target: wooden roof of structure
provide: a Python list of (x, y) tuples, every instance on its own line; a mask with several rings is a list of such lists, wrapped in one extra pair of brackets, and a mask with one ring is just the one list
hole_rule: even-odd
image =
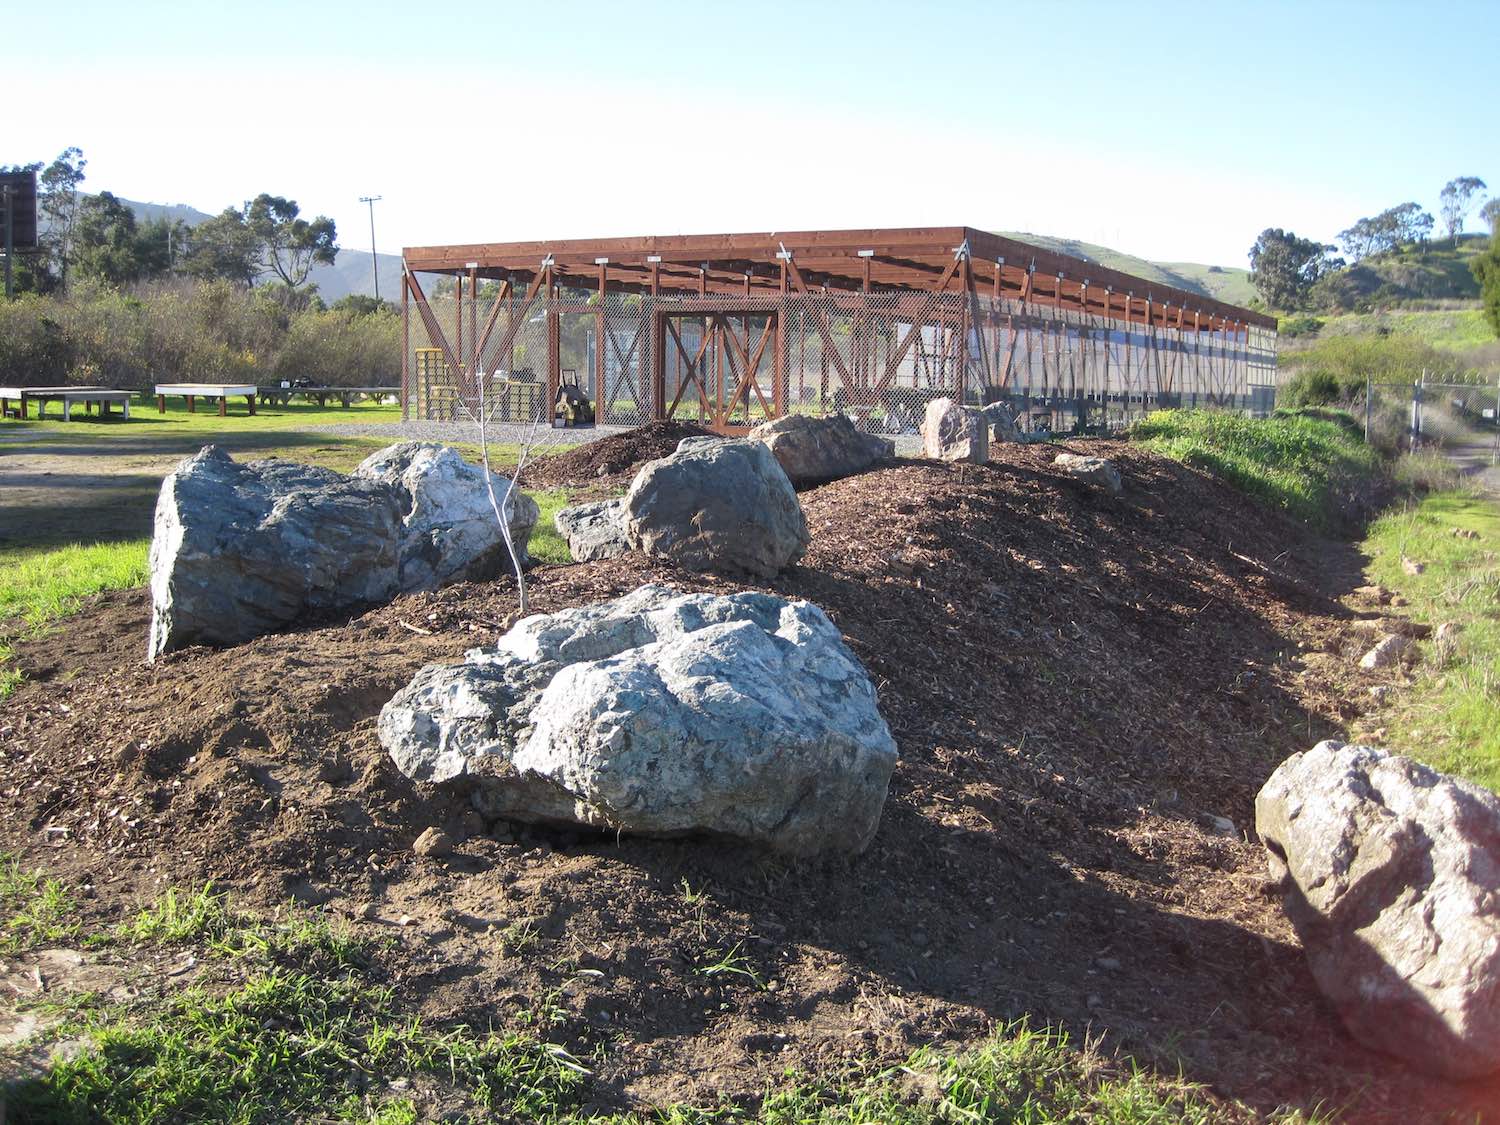
[(1276, 318), (1193, 292), (1155, 283), (1092, 262), (962, 225), (946, 227), (657, 236), (410, 247), (402, 251), (408, 271), (509, 279), (515, 284), (535, 285), (544, 275), (555, 285), (614, 291), (731, 296), (826, 290), (865, 292), (966, 290), (1151, 325), (1200, 330), (1276, 328)]

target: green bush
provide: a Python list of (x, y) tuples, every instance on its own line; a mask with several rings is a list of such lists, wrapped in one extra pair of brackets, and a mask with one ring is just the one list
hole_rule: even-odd
[(1293, 339), (1303, 336), (1314, 335), (1324, 326), (1325, 322), (1317, 317), (1305, 315), (1282, 318), (1279, 323), (1278, 333), (1282, 338)]
[[(1413, 383), (1426, 371), (1429, 380), (1467, 380), (1472, 372), (1464, 357), (1438, 348), (1411, 336), (1394, 333), (1362, 335), (1337, 335), (1320, 338), (1303, 350), (1288, 353), (1281, 358), (1281, 366), (1292, 374), (1283, 382), (1279, 398), (1286, 405), (1314, 405), (1335, 402), (1351, 403), (1362, 400), (1367, 378), (1376, 383)], [(1332, 397), (1325, 397), (1331, 386), (1337, 388)]]
[(0, 307), (0, 382), (94, 382), (142, 390), (161, 380), (249, 381), (296, 378), (337, 385), (395, 383), (400, 370), (400, 319), (393, 311), (324, 310), (315, 297), (277, 285), (250, 289), (227, 282), (173, 279), (122, 290), (95, 282), (78, 282), (65, 295), (27, 296)]
[(1341, 401), (1343, 397), (1343, 388), (1334, 374), (1321, 370), (1297, 371), (1279, 387), (1276, 400), (1287, 407), (1296, 408), (1327, 405)]

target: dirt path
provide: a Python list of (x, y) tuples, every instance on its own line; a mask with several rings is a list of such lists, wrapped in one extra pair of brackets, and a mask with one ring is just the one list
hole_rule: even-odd
[(1445, 442), (1441, 448), (1442, 453), (1454, 464), (1465, 481), (1495, 499), (1500, 500), (1500, 459), (1496, 459), (1500, 451), (1500, 434), (1490, 435), (1479, 435)]

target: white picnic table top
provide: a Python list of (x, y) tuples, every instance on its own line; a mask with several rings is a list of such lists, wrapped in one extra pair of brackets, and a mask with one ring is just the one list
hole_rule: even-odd
[(177, 395), (198, 395), (209, 397), (232, 395), (258, 395), (257, 385), (241, 383), (163, 383), (154, 385), (154, 393), (158, 395), (168, 394)]
[(134, 393), (129, 391), (118, 391), (112, 388), (70, 385), (61, 386), (26, 386), (0, 387), (0, 398), (9, 399), (18, 399), (24, 396), (33, 397), (43, 395), (56, 396), (64, 394), (82, 394), (90, 392), (105, 392), (113, 394), (129, 394)]

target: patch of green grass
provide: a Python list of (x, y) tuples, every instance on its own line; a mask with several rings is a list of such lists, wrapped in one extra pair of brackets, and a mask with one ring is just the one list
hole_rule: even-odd
[(406, 1097), (391, 1098), (391, 1080), (420, 1080), (459, 1095), (487, 1114), (532, 1121), (573, 1107), (584, 1084), (584, 1069), (562, 1048), (518, 1035), (477, 1034), (466, 1028), (436, 1029), (398, 1014), (391, 993), (354, 977), (334, 979), (273, 967), (222, 995), (191, 988), (138, 1014), (90, 1016), (68, 1031), (87, 1045), (73, 1058), (55, 1062), (44, 1074), (12, 1086), (9, 1106), (21, 1121), (145, 1123), (172, 1120), (243, 1122), (319, 1119), (416, 1121), (416, 1106)]
[(1344, 422), (1301, 415), (1280, 415), (1260, 420), (1229, 412), (1172, 410), (1153, 413), (1130, 430), (1132, 439), (1157, 452), (1212, 473), (1269, 506), (1318, 527), (1334, 527), (1340, 522), (1339, 498), (1379, 476), (1379, 458)]
[[(754, 1121), (772, 1125), (937, 1125), (956, 1122), (997, 1123), (1105, 1122), (1119, 1125), (1244, 1121), (1252, 1115), (1214, 1099), (1201, 1088), (1182, 1079), (1163, 1079), (1105, 1057), (1087, 1045), (1079, 1050), (1062, 1032), (1033, 1029), (1023, 1021), (1004, 1027), (973, 1049), (955, 1053), (921, 1050), (897, 1067), (857, 1068), (843, 1075), (821, 1080), (789, 1073), (787, 1082), (769, 1091), (756, 1113), (729, 1107), (701, 1111), (678, 1106), (652, 1114), (593, 1119), (599, 1125), (716, 1125)], [(1309, 1121), (1306, 1117), (1282, 1116), (1279, 1121)]]
[(227, 894), (215, 891), (211, 882), (192, 892), (169, 886), (155, 903), (141, 910), (133, 919), (115, 928), (112, 939), (146, 946), (200, 945), (209, 955), (302, 961), (314, 958), (319, 962), (347, 968), (367, 964), (367, 942), (357, 937), (346, 925), (334, 925), (324, 913), (293, 908), (284, 919), (266, 920), (231, 908)]
[(554, 522), (555, 514), (569, 503), (569, 491), (563, 488), (537, 490), (530, 494), (540, 507), (540, 515), (529, 541), (528, 553), (537, 561), (552, 564), (565, 564), (573, 561), (566, 541), (557, 531)]
[[(1411, 508), (1382, 517), (1371, 526), (1363, 547), (1371, 558), (1368, 577), (1407, 598), (1412, 619), (1434, 626), (1451, 621), (1462, 627), (1451, 646), (1422, 641), (1423, 659), (1415, 668), (1410, 686), (1396, 690), (1377, 721), (1386, 728), (1386, 746), (1500, 791), (1500, 507), (1481, 497), (1452, 492), (1427, 497)], [(1424, 564), (1422, 574), (1409, 575), (1402, 565), (1403, 557)], [(1478, 540), (1454, 536), (1454, 528), (1477, 532)]]
[(0, 917), (4, 918), (0, 931), (0, 952), (15, 952), (71, 938), (79, 931), (75, 903), (59, 881), (36, 871), (27, 871), (16, 857), (0, 853)]
[(131, 418), (127, 421), (116, 411), (105, 417), (84, 415), (81, 407), (75, 410), (72, 421), (62, 422), (60, 405), (48, 404), (48, 418), (36, 420), (34, 404), (28, 421), (5, 419), (0, 426), (76, 434), (84, 430), (91, 439), (109, 431), (123, 435), (142, 434), (155, 438), (189, 435), (211, 435), (300, 429), (310, 426), (347, 423), (370, 424), (401, 422), (401, 410), (398, 404), (356, 403), (346, 410), (338, 405), (323, 407), (299, 402), (284, 406), (258, 402), (255, 416), (249, 416), (243, 398), (230, 399), (225, 417), (218, 417), (216, 400), (199, 400), (196, 412), (189, 413), (182, 398), (168, 399), (166, 413), (158, 413), (154, 396), (137, 394), (131, 403)]
[(126, 542), (73, 545), (55, 549), (20, 549), (0, 552), (0, 624), (16, 621), (33, 629), (74, 611), (83, 599), (102, 591), (141, 585), (147, 577), (146, 554), (150, 541), (141, 539)]
[(146, 580), (148, 540), (138, 540), (114, 543), (82, 544), (50, 549), (19, 549), (0, 552), (0, 699), (18, 687), (23, 675), (11, 663), (15, 651), (9, 641), (35, 635), (51, 622), (74, 611), (84, 599), (101, 591), (139, 586)]

